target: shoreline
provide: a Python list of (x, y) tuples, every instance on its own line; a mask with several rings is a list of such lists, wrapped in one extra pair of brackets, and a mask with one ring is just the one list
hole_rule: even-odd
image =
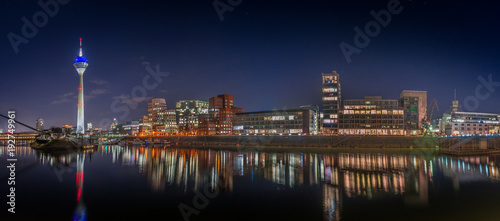
[(236, 148), (279, 149), (315, 149), (320, 150), (351, 149), (370, 149), (379, 150), (400, 149), (404, 150), (425, 149), (446, 150), (451, 151), (484, 150), (496, 150), (500, 149), (500, 137), (455, 137), (451, 138), (435, 137), (409, 137), (393, 136), (389, 137), (365, 136), (361, 137), (357, 136), (167, 136), (163, 137), (126, 137), (125, 139), (130, 141), (135, 139), (146, 140), (165, 140), (180, 147), (205, 147)]

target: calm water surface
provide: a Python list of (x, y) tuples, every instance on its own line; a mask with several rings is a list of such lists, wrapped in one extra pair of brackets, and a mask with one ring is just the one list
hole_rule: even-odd
[[(441, 156), (432, 150), (397, 151), (363, 150), (350, 151), (337, 150), (333, 152), (297, 151), (285, 149), (270, 150), (254, 149), (199, 149), (156, 147), (134, 147), (104, 146), (91, 153), (78, 153), (55, 155), (38, 153), (28, 147), (17, 147), (16, 190), (16, 215), (7, 214), (5, 202), (1, 220), (184, 220), (182, 210), (189, 220), (500, 220), (500, 156), (455, 157)], [(8, 194), (6, 160), (6, 146), (0, 149), (0, 190), (3, 196)]]

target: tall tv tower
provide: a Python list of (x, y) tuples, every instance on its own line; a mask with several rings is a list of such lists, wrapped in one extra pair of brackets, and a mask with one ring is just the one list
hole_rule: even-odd
[(83, 57), (82, 48), (82, 40), (80, 37), (80, 47), (79, 56), (75, 58), (74, 65), (75, 68), (79, 75), (78, 99), (78, 103), (77, 105), (78, 109), (77, 118), (77, 124), (76, 133), (79, 134), (84, 134), (84, 103), (83, 82), (83, 75), (88, 65), (88, 61), (87, 61), (86, 57)]

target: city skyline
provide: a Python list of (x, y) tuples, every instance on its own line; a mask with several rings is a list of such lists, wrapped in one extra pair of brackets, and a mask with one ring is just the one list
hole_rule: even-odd
[(500, 70), (499, 11), (490, 1), (414, 0), (314, 0), (310, 1), (260, 0), (142, 0), (73, 1), (69, 0), (0, 0), (1, 35), (0, 56), (2, 71), (0, 107), (0, 152), (4, 168), (0, 173), (7, 206), (3, 220), (155, 220), (160, 218), (172, 220), (325, 220), (329, 221), (368, 220), (496, 220), (500, 215)]
[[(231, 94), (238, 98), (237, 105), (246, 111), (279, 110), (311, 104), (321, 105), (321, 74), (337, 70), (342, 77), (342, 99), (360, 99), (366, 96), (379, 96), (395, 100), (403, 89), (428, 91), (428, 99), (437, 99), (441, 114), (449, 111), (453, 97), (453, 89), (457, 89), (458, 99), (462, 105), (465, 97), (475, 94), (475, 87), (481, 83), (477, 77), (487, 78), (492, 73), (494, 82), (498, 82), (496, 55), (499, 47), (491, 34), (498, 21), (489, 18), (493, 9), (481, 8), (477, 5), (446, 4), (450, 2), (400, 1), (404, 11), (392, 17), (391, 23), (380, 32), (361, 53), (352, 55), (352, 62), (348, 63), (338, 46), (342, 41), (351, 44), (356, 33), (352, 28), (361, 27), (373, 19), (370, 10), (377, 12), (386, 8), (386, 2), (354, 7), (351, 3), (318, 1), (309, 4), (289, 3), (282, 7), (276, 2), (266, 3), (267, 9), (254, 2), (243, 2), (232, 11), (224, 13), (225, 19), (221, 22), (212, 5), (177, 3), (176, 7), (167, 4), (157, 8), (155, 3), (139, 5), (145, 11), (138, 16), (120, 21), (104, 18), (131, 9), (133, 5), (119, 4), (116, 10), (107, 12), (92, 9), (84, 12), (83, 18), (75, 18), (72, 12), (82, 7), (96, 6), (91, 3), (87, 6), (77, 2), (72, 2), (59, 6), (58, 13), (25, 44), (20, 44), (18, 53), (14, 53), (7, 37), (1, 45), (5, 71), (13, 80), (2, 82), (2, 89), (14, 92), (0, 101), (1, 109), (15, 109), (19, 115), (19, 121), (33, 125), (36, 119), (43, 118), (47, 127), (68, 124), (76, 125), (76, 76), (67, 61), (75, 54), (74, 39), (81, 37), (86, 38), (86, 54), (92, 59), (92, 73), (85, 78), (87, 113), (85, 123), (91, 122), (98, 128), (100, 119), (117, 117), (121, 122), (137, 119), (147, 111), (147, 103), (153, 97), (165, 98), (170, 109), (180, 100), (207, 100), (215, 94)], [(147, 65), (154, 69), (158, 64), (161, 71), (170, 73), (158, 87), (148, 92), (144, 100), (122, 120), (109, 106), (123, 95), (130, 95), (133, 88), (139, 84), (148, 73)], [(24, 16), (31, 19), (33, 14), (42, 9), (36, 3), (8, 3), (9, 12), (3, 12), (6, 19), (5, 33), (20, 34)], [(491, 96), (480, 103), (477, 112), (498, 113), (500, 100), (495, 91), (491, 91)], [(65, 28), (68, 20), (82, 23), (82, 28), (76, 32)], [(292, 16), (302, 18), (302, 22), (287, 22), (283, 18)], [(104, 8), (111, 8), (112, 2), (98, 3)], [(453, 10), (445, 15), (438, 12), (448, 8)], [(50, 35), (53, 30), (61, 34), (56, 38)], [(138, 28), (138, 33), (132, 34), (130, 27)], [(21, 65), (26, 60), (32, 61), (32, 65)], [(114, 27), (118, 32), (102, 31)], [(329, 16), (329, 10), (336, 12), (337, 16)], [(5, 130), (6, 124), (2, 123), (0, 127)], [(95, 13), (94, 18), (85, 13)], [(158, 19), (150, 19), (158, 13)], [(342, 11), (333, 6), (342, 6)], [(465, 12), (471, 13), (459, 18)], [(96, 23), (103, 18), (103, 24)], [(462, 32), (465, 27), (469, 32)], [(348, 13), (356, 14), (355, 18)]]

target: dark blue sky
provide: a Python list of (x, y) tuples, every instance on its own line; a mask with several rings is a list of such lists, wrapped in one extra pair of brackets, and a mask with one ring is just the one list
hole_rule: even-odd
[[(181, 99), (204, 99), (224, 93), (234, 94), (235, 105), (250, 111), (279, 109), (308, 104), (321, 104), (321, 73), (336, 70), (341, 74), (342, 98), (362, 98), (366, 95), (377, 95), (397, 100), (402, 90), (427, 90), (429, 100), (437, 99), (441, 113), (449, 110), (455, 87), (461, 103), (468, 96), (475, 96), (475, 89), (480, 83), (477, 77), (492, 75), (493, 81), (499, 81), (499, 35), (500, 19), (497, 8), (489, 1), (439, 1), (401, 0), (402, 13), (392, 15), (390, 24), (381, 30), (360, 53), (352, 55), (352, 63), (347, 62), (339, 46), (342, 41), (353, 45), (354, 26), (364, 29), (365, 24), (374, 20), (369, 11), (386, 10), (388, 1), (325, 0), (319, 1), (256, 1), (244, 0), (230, 12), (224, 12), (224, 21), (220, 20), (211, 0), (205, 1), (183, 0), (173, 1), (73, 0), (59, 7), (59, 11), (25, 44), (20, 44), (16, 55), (7, 35), (13, 33), (22, 36), (23, 16), (32, 21), (34, 14), (42, 10), (35, 1), (1, 1), (0, 6), (1, 32), (0, 51), (2, 72), (0, 110), (5, 113), (11, 108), (18, 112), (17, 119), (32, 125), (38, 117), (44, 118), (47, 127), (70, 123), (76, 125), (78, 75), (71, 63), (78, 54), (78, 38), (83, 37), (84, 53), (90, 63), (84, 76), (85, 100), (85, 120), (98, 127), (102, 119), (117, 117), (120, 122), (135, 119), (147, 113), (147, 101), (141, 102), (127, 114), (111, 109), (112, 102), (122, 95), (130, 95), (134, 87), (142, 85), (148, 63), (154, 66), (159, 64), (161, 71), (170, 73), (158, 87), (147, 92), (147, 97), (161, 97), (166, 99), (168, 108), (175, 108), (175, 102)], [(500, 113), (500, 87), (495, 87), (488, 98), (480, 100), (478, 112)], [(6, 129), (6, 120), (1, 120), (0, 127)]]

